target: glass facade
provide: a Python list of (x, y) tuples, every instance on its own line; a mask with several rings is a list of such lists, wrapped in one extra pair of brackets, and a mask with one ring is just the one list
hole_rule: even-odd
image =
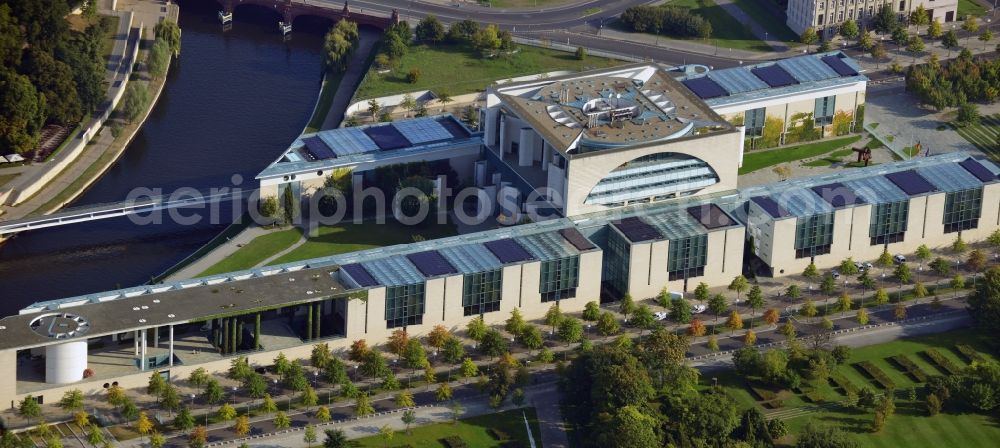
[(704, 275), (704, 268), (707, 258), (707, 235), (698, 235), (680, 239), (670, 240), (668, 244), (668, 257), (667, 261), (669, 278), (670, 281), (698, 277)]
[(499, 310), (502, 296), (502, 269), (488, 271), (463, 275), (463, 307), (465, 316), (478, 315)]
[(870, 229), (871, 246), (880, 245), (899, 242), (903, 241), (905, 231), (907, 230), (909, 201), (900, 201), (896, 202), (877, 204), (872, 208), (872, 212)]
[(408, 325), (418, 325), (422, 323), (422, 319), (425, 309), (425, 283), (416, 283), (402, 286), (391, 286), (386, 288), (385, 311), (385, 317), (388, 328), (404, 327)]
[(603, 278), (608, 288), (621, 297), (628, 292), (628, 279), (630, 263), (630, 253), (631, 245), (620, 233), (614, 230), (608, 230), (608, 248), (605, 254), (607, 260), (603, 264), (604, 273)]
[(833, 227), (834, 213), (827, 213), (798, 218), (796, 223), (795, 242), (796, 258), (810, 258), (816, 255), (826, 254), (830, 252), (833, 235)]
[(833, 121), (833, 117), (835, 113), (835, 96), (826, 96), (828, 97), (817, 98), (815, 101), (814, 121), (816, 126), (830, 125)]
[(579, 256), (573, 256), (564, 258), (541, 262), (540, 282), (539, 289), (542, 302), (556, 301), (565, 298), (571, 298), (575, 297), (579, 279)]
[(745, 133), (747, 137), (757, 137), (762, 136), (762, 134), (765, 122), (765, 108), (747, 110), (744, 123), (745, 125)]
[(978, 221), (981, 215), (982, 197), (983, 189), (981, 187), (959, 191), (946, 193), (943, 222), (944, 226), (944, 233), (951, 233), (969, 229), (973, 229), (978, 227)]

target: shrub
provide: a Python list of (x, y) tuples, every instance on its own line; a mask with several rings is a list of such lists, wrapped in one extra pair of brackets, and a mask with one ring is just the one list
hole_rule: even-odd
[(864, 371), (870, 376), (884, 389), (895, 389), (896, 387), (895, 383), (891, 380), (883, 370), (869, 361), (865, 361), (854, 364), (854, 365)]
[(503, 441), (511, 439), (510, 435), (502, 430), (494, 428), (488, 428), (487, 432), (489, 436), (498, 441)]
[(417, 83), (421, 76), (421, 72), (419, 68), (412, 68), (406, 75), (406, 79), (408, 83), (413, 84)]
[(93, 369), (91, 368), (86, 368), (83, 373), (83, 377), (84, 379), (92, 377), (95, 373)]
[(988, 361), (985, 357), (972, 347), (966, 344), (956, 344), (955, 347), (958, 352), (971, 362), (983, 363)]
[(447, 448), (467, 448), (468, 446), (464, 440), (461, 437), (453, 435), (440, 440), (441, 443)]
[(890, 357), (890, 359), (894, 362), (919, 383), (923, 383), (927, 381), (929, 375), (925, 372), (909, 358), (905, 355), (901, 354)]
[(850, 393), (859, 394), (859, 389), (853, 383), (841, 374), (835, 371), (828, 378), (830, 382), (834, 383), (835, 386), (843, 390), (845, 395)]
[(923, 353), (938, 367), (949, 374), (954, 375), (960, 374), (963, 369), (947, 358), (936, 349), (930, 348), (923, 352)]

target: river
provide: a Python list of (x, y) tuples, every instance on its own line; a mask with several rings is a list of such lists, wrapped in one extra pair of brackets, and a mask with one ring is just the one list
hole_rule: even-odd
[[(71, 206), (122, 201), (135, 187), (161, 188), (168, 193), (181, 186), (202, 189), (232, 185), (231, 178), (237, 173), (247, 180), (243, 185), (252, 187), (254, 175), (274, 159), (300, 133), (310, 117), (320, 85), (322, 36), (329, 23), (298, 18), (291, 39), (285, 42), (277, 30), (278, 14), (251, 6), (237, 8), (233, 28), (224, 32), (217, 19), (215, 2), (181, 0), (179, 22), (183, 31), (181, 56), (171, 67), (163, 94), (141, 130), (115, 165)], [(27, 232), (0, 246), (0, 316), (12, 314), (34, 302), (142, 284), (190, 254), (220, 232), (229, 222), (182, 226), (177, 224), (137, 225), (124, 217)]]

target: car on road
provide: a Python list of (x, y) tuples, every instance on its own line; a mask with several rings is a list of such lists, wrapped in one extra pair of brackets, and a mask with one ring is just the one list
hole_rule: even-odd
[(692, 306), (692, 312), (695, 314), (703, 313), (707, 310), (707, 306), (703, 304), (696, 304)]
[(894, 264), (902, 264), (906, 262), (906, 257), (902, 255), (898, 254), (893, 257)]
[(832, 270), (830, 273), (831, 277), (836, 280), (840, 278), (841, 275), (838, 270)]
[(861, 272), (865, 272), (873, 267), (872, 263), (868, 262), (855, 262), (854, 264), (858, 271)]
[(661, 311), (659, 312), (654, 313), (654, 317), (659, 321), (665, 320), (668, 316), (668, 312)]

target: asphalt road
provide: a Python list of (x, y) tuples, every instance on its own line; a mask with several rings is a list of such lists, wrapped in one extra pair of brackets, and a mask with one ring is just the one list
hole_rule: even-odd
[[(627, 7), (649, 3), (649, 0), (595, 0), (549, 8), (541, 8), (537, 11), (496, 9), (471, 5), (453, 6), (418, 1), (380, 0), (349, 0), (351, 10), (370, 11), (387, 15), (394, 9), (398, 9), (401, 15), (413, 25), (421, 18), (432, 14), (447, 23), (469, 19), (486, 24), (497, 24), (500, 28), (510, 30), (517, 36), (535, 39), (545, 39), (554, 42), (640, 57), (675, 65), (690, 63), (703, 64), (721, 68), (739, 65), (739, 61), (724, 56), (706, 55), (669, 47), (669, 43), (659, 46), (605, 38), (598, 35), (603, 22), (620, 15)], [(338, 8), (343, 8), (343, 1), (319, 0), (308, 0), (308, 2), (325, 4)], [(599, 8), (600, 12), (585, 16), (587, 11)]]

